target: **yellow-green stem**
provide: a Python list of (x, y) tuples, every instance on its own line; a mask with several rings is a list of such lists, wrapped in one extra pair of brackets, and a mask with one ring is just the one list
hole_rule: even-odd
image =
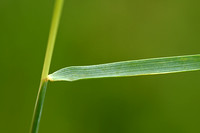
[(34, 111), (31, 128), (30, 133), (38, 133), (41, 116), (46, 92), (48, 80), (47, 77), (49, 72), (51, 61), (52, 56), (55, 42), (58, 28), (61, 14), (63, 6), (64, 0), (56, 0), (53, 14), (52, 22), (49, 35), (48, 43), (45, 57), (42, 74), (41, 78), (40, 85), (38, 92), (36, 101)]
[(42, 75), (41, 80), (43, 80), (47, 78), (49, 71), (52, 55), (53, 51), (56, 38), (58, 27), (60, 19), (61, 14), (64, 1), (65, 0), (56, 0), (55, 7), (54, 6), (54, 11), (53, 15), (52, 22), (50, 30), (49, 38), (46, 52), (45, 59), (43, 67)]

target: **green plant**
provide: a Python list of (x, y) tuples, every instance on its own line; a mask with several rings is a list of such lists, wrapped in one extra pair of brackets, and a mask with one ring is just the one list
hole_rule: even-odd
[(182, 56), (168, 57), (160, 58), (146, 59), (129, 61), (125, 61), (105, 64), (86, 66), (73, 66), (64, 68), (57, 71), (51, 74), (47, 74), (49, 73), (50, 64), (54, 46), (56, 35), (58, 27), (64, 0), (56, 0), (54, 12), (49, 38), (43, 69), (40, 85), (38, 93), (35, 107), (34, 112), (32, 125), (31, 129), (31, 133), (36, 133), (38, 132), (41, 115), (47, 86), (48, 81), (74, 81), (84, 79), (114, 77), (134, 76), (147, 75), (164, 74), (171, 73), (191, 71), (200, 70), (200, 55), (192, 55)]

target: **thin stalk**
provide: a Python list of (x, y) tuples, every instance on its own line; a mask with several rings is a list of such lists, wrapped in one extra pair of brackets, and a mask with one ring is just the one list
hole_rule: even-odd
[(61, 14), (63, 6), (64, 0), (56, 0), (53, 14), (52, 22), (50, 30), (49, 36), (46, 53), (44, 62), (42, 74), (41, 78), (40, 85), (38, 92), (36, 101), (33, 115), (31, 127), (30, 133), (38, 133), (41, 116), (46, 92), (48, 80), (47, 77), (49, 73), (50, 66), (53, 52), (55, 42), (58, 28)]
[(56, 38), (58, 27), (59, 23), (62, 10), (63, 6), (64, 0), (56, 0), (52, 21), (49, 37), (46, 53), (45, 60), (44, 62), (42, 75), (41, 80), (43, 80), (47, 78), (49, 71), (52, 55), (53, 51)]
[(34, 112), (33, 118), (32, 122), (31, 129), (30, 133), (38, 133), (40, 121), (43, 107), (45, 97), (47, 86), (48, 81), (45, 81), (41, 83), (39, 89), (36, 102)]

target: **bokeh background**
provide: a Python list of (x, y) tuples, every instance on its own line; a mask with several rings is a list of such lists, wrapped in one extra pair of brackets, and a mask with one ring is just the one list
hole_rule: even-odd
[[(48, 86), (40, 128), (40, 133), (200, 133), (200, 87), (199, 89), (200, 72), (196, 72), (191, 72), (166, 75), (99, 79), (85, 80), (73, 82), (51, 82)], [(63, 67), (74, 65), (86, 65), (155, 57), (195, 54), (200, 53), (200, 13), (200, 0), (87, 0), (65, 0), (64, 8), (59, 29), (51, 67), (51, 72), (55, 71)], [(28, 133), (31, 123), (32, 115), (39, 84), (47, 41), (54, 2), (54, 0), (0, 0), (0, 62), (1, 73), (0, 80), (0, 133)]]

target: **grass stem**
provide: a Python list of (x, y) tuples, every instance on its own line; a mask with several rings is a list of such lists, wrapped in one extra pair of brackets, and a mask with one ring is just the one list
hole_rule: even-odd
[(40, 121), (42, 113), (43, 106), (46, 92), (47, 86), (48, 81), (46, 80), (47, 81), (43, 81), (40, 85), (37, 97), (35, 106), (34, 111), (33, 119), (31, 127), (31, 129), (30, 133), (38, 133)]
[(43, 67), (42, 75), (41, 80), (43, 80), (47, 78), (49, 72), (51, 60), (53, 52), (55, 42), (58, 29), (60, 18), (61, 14), (64, 1), (65, 0), (56, 0), (55, 7), (54, 6), (54, 11), (53, 15), (52, 22), (50, 30), (48, 43), (46, 52), (45, 59)]
[(53, 52), (55, 42), (58, 29), (60, 18), (63, 6), (64, 0), (56, 0), (53, 14), (52, 22), (50, 30), (49, 36), (46, 53), (44, 62), (42, 74), (40, 84), (35, 105), (33, 116), (30, 133), (38, 133), (41, 116), (44, 102), (47, 86), (48, 81), (47, 77), (49, 73), (50, 66)]

